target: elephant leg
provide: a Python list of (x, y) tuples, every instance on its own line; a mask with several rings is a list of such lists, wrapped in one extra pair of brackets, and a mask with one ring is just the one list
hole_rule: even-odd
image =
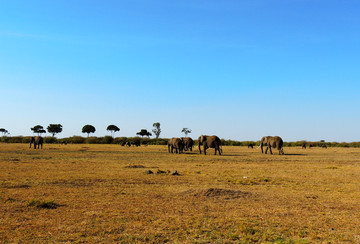
[(266, 155), (269, 148), (269, 146), (268, 145), (265, 151), (265, 153)]
[(218, 149), (219, 155), (222, 155), (221, 150), (219, 145)]
[(271, 146), (269, 146), (270, 152), (272, 154), (273, 154), (272, 151)]
[(264, 153), (263, 148), (263, 144), (261, 142), (261, 152)]
[(198, 147), (200, 154), (202, 153), (201, 150), (201, 145), (199, 143)]
[(204, 144), (204, 150), (203, 148), (204, 152), (204, 155), (206, 155), (206, 146)]

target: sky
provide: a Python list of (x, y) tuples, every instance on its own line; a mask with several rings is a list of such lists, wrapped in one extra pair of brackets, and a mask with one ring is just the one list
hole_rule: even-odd
[(244, 141), (257, 140), (266, 135), (279, 135), (286, 141), (308, 140), (313, 141), (322, 140), (343, 142), (360, 141), (360, 115), (359, 110), (360, 78), (360, 0), (228, 0), (224, 1), (212, 0), (116, 0), (34, 1), (5, 0), (0, 3), (0, 104), (1, 112), (0, 127), (8, 130), (12, 136), (32, 136), (31, 128), (36, 125), (63, 124), (63, 132), (56, 136), (61, 138), (76, 135), (87, 136), (80, 131), (85, 124), (92, 124), (96, 129), (94, 136), (111, 135), (106, 129), (109, 124), (117, 125), (121, 130), (114, 135), (132, 137), (142, 129), (153, 130), (152, 124), (159, 121), (162, 130), (160, 137), (166, 138), (182, 136), (182, 127), (193, 130), (189, 136), (196, 138), (202, 134), (217, 135), (221, 138)]

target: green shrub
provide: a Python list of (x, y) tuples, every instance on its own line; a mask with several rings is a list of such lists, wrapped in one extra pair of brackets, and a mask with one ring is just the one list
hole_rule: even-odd
[(57, 143), (58, 139), (57, 141), (57, 138), (53, 137), (44, 137), (44, 143), (50, 143), (48, 144)]
[(105, 144), (111, 144), (114, 140), (115, 139), (111, 136), (106, 136), (102, 138), (102, 143)]
[(72, 143), (77, 144), (81, 144), (85, 143), (86, 138), (79, 136), (74, 136), (69, 138), (68, 138), (71, 142)]
[(101, 144), (102, 142), (102, 138), (100, 137), (101, 138), (97, 137), (89, 137), (85, 139), (85, 143), (90, 144)]

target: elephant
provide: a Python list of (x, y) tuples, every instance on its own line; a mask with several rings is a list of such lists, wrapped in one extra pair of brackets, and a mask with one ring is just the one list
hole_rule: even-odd
[(140, 146), (140, 141), (135, 141), (131, 142), (131, 145), (138, 147)]
[(34, 144), (34, 149), (38, 148), (39, 150), (41, 144), (41, 150), (43, 147), (43, 137), (39, 136), (34, 136), (36, 137), (31, 137), (30, 143), (30, 147), (31, 149), (31, 144)]
[(303, 149), (306, 149), (306, 144), (305, 142), (302, 146)]
[(263, 145), (267, 145), (265, 152), (266, 155), (269, 148), (270, 149), (270, 153), (273, 154), (271, 149), (272, 147), (277, 149), (278, 151), (279, 149), (279, 155), (284, 154), (283, 147), (283, 140), (278, 136), (264, 136), (261, 140), (260, 145), (262, 153), (263, 153)]
[(175, 153), (179, 153), (179, 154), (183, 152), (184, 146), (184, 145), (183, 141), (179, 138), (171, 138), (170, 140), (169, 138), (168, 145), (168, 149), (169, 153), (173, 153), (173, 149), (175, 149)]
[(193, 138), (187, 137), (181, 137), (182, 142), (183, 140), (184, 147), (184, 151), (190, 150), (191, 152), (192, 150), (192, 149), (194, 142), (192, 139)]
[(201, 135), (198, 139), (199, 146), (198, 144), (198, 147), (201, 155), (201, 145), (203, 146), (204, 154), (205, 156), (206, 154), (206, 149), (209, 148), (214, 148), (215, 150), (215, 156), (217, 151), (219, 152), (219, 156), (220, 155), (222, 154), (222, 150), (220, 148), (221, 142), (220, 138), (214, 135), (214, 136)]
[(253, 144), (249, 144), (248, 147), (249, 148), (253, 149), (254, 144), (253, 146)]
[(122, 142), (121, 146), (126, 146), (130, 147), (131, 145), (131, 143), (127, 141), (123, 141), (125, 142)]

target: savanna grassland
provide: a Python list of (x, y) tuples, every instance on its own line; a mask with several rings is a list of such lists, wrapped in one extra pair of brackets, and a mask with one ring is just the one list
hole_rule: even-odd
[[(212, 156), (213, 149), (208, 150), (209, 155), (199, 155), (197, 149), (192, 153), (178, 155), (167, 153), (167, 146), (123, 147), (116, 145), (95, 145), (91, 144), (55, 145), (45, 144), (42, 150), (29, 149), (27, 144), (8, 144), (2, 143), (0, 149), (0, 243), (97, 242), (202, 243), (246, 243), (253, 242), (304, 243), (360, 243), (360, 148), (313, 148), (309, 149), (293, 148), (284, 148), (285, 155), (262, 155), (259, 150), (245, 147), (223, 147), (223, 156)], [(180, 175), (171, 175), (175, 169)], [(155, 174), (146, 174), (149, 169)]]

